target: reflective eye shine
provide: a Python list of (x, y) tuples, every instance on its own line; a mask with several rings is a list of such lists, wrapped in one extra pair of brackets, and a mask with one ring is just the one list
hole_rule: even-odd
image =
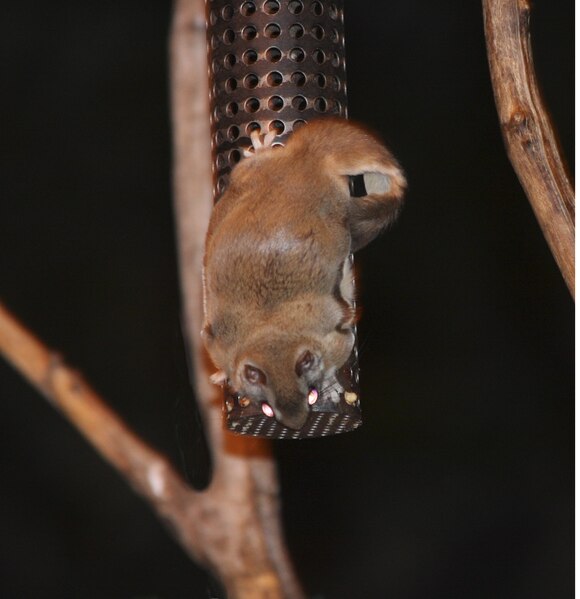
[(318, 391), (313, 388), (309, 391), (308, 396), (308, 401), (309, 405), (311, 405), (315, 404), (318, 399)]
[(270, 405), (269, 404), (264, 402), (263, 404), (262, 402), (261, 408), (263, 412), (266, 416), (270, 418), (274, 416), (274, 412)]

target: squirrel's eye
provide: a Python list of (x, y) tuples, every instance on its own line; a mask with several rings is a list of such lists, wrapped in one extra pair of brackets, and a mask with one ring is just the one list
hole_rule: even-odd
[(268, 417), (270, 417), (270, 418), (274, 416), (274, 412), (272, 408), (268, 403), (264, 402), (261, 405), (262, 412)]
[(313, 388), (312, 387), (309, 391), (307, 399), (308, 400), (308, 404), (311, 405), (315, 404), (318, 399), (319, 395), (317, 389)]
[(258, 368), (247, 363), (244, 367), (244, 376), (247, 381), (251, 384), (257, 384), (266, 385), (266, 376), (264, 372)]

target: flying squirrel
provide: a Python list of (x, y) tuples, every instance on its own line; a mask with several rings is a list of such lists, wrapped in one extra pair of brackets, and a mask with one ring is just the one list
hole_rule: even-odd
[[(370, 242), (397, 218), (406, 184), (404, 174), (390, 151), (369, 130), (342, 119), (329, 118), (310, 122), (292, 134), (284, 147), (271, 147), (274, 135), (251, 134), (254, 152), (234, 166), (228, 188), (213, 209), (207, 233), (204, 262), (204, 324), (202, 335), (207, 351), (218, 370), (211, 378), (215, 384), (225, 384), (252, 401), (269, 405), (278, 421), (293, 429), (300, 429), (307, 419), (310, 408), (308, 398), (312, 390), (321, 391), (323, 383), (345, 364), (351, 353), (354, 342), (354, 287), (350, 255)], [(365, 184), (355, 191), (353, 181)]]

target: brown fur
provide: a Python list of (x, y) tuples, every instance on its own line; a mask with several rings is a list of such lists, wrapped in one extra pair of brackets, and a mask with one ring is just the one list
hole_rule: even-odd
[[(355, 316), (351, 307), (349, 254), (367, 244), (394, 220), (400, 207), (406, 181), (395, 159), (377, 139), (360, 126), (339, 119), (326, 119), (309, 123), (292, 135), (284, 148), (257, 149), (255, 156), (245, 159), (233, 170), (230, 185), (214, 209), (208, 230), (204, 268), (205, 325), (203, 335), (209, 353), (221, 373), (213, 380), (227, 381), (238, 391), (256, 401), (268, 402), (281, 422), (293, 428), (301, 428), (308, 414), (307, 394), (310, 387), (317, 387), (349, 358), (354, 339), (350, 328)], [(359, 198), (349, 196), (348, 175), (376, 173), (368, 178), (372, 188), (378, 180), (378, 191)], [(245, 364), (260, 369), (266, 376), (266, 384), (251, 384), (244, 373)], [(307, 350), (315, 357), (311, 366), (298, 377), (296, 363)], [(344, 301), (335, 296), (338, 288)]]

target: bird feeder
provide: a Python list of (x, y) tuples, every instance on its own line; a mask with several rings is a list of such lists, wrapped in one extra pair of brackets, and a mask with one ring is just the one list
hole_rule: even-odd
[[(214, 178), (214, 201), (218, 201), (228, 184), (231, 169), (243, 158), (244, 150), (252, 145), (250, 135), (255, 131), (264, 134), (274, 131), (277, 136), (273, 145), (283, 145), (289, 135), (310, 120), (326, 116), (347, 117), (347, 105), (343, 3), (323, 0), (207, 0), (207, 25), (213, 170)], [(309, 393), (310, 415), (301, 430), (290, 429), (278, 422), (268, 404), (258, 404), (226, 387), (224, 395), (224, 408), (227, 428), (234, 433), (280, 439), (320, 437), (353, 430), (361, 425), (357, 347), (356, 341), (350, 358), (330, 380), (325, 380), (320, 391)]]

